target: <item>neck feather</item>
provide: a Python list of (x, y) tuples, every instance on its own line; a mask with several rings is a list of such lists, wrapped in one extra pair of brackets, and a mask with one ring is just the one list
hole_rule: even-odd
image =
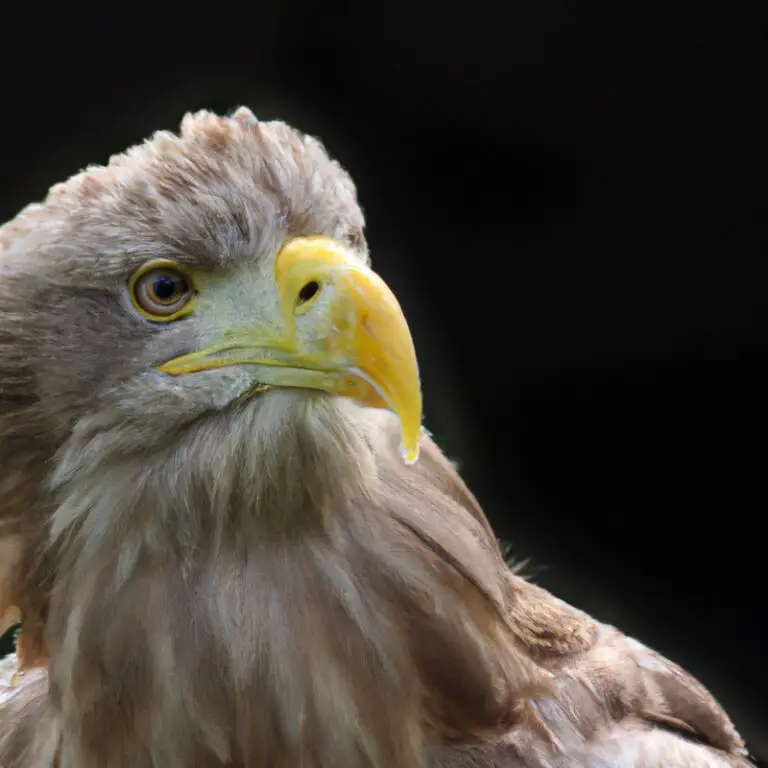
[[(541, 683), (534, 668), (517, 652), (514, 634), (503, 619), (505, 566), (485, 523), (446, 492), (445, 478), (431, 479), (430, 445), (421, 469), (400, 466), (393, 420), (346, 403), (276, 396), (196, 424), (179, 441), (154, 455), (100, 453), (101, 460), (93, 464), (85, 448), (64, 454), (59, 469), (61, 501), (54, 524), (54, 538), (61, 550), (62, 574), (51, 604), (51, 685), (67, 733), (74, 729), (66, 765), (141, 765), (149, 758), (170, 768), (218, 760), (236, 765), (386, 767), (421, 767), (427, 742), (458, 730), (485, 733), (507, 728), (517, 714), (512, 697)], [(104, 717), (121, 724), (120, 733), (103, 734)]]

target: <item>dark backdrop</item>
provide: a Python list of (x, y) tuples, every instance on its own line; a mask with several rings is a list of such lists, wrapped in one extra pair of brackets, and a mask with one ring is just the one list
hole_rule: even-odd
[(764, 660), (765, 562), (765, 339), (761, 326), (766, 286), (758, 268), (766, 253), (765, 209), (763, 29), (727, 2), (668, 3), (519, 0), (503, 6), (474, 2), (464, 6), (402, 2), (273, 0), (242, 7), (192, 5), (159, 27), (160, 11), (123, 6), (112, 14), (21, 7), (3, 35), (0, 158), (0, 219), (44, 194), (49, 185), (161, 128), (175, 129), (184, 111), (206, 107), (220, 111), (247, 103), (260, 118), (281, 117), (320, 137), (354, 175), (366, 213), (374, 263), (399, 296), (412, 326), (423, 372), (427, 423), (468, 479), (494, 524), (540, 583), (599, 618), (614, 623), (684, 664), (715, 691), (757, 753), (768, 755), (768, 701)]

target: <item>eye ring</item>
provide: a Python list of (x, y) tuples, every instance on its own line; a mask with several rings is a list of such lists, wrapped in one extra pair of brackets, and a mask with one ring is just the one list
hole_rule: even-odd
[(145, 318), (154, 322), (170, 322), (181, 318), (193, 312), (196, 293), (194, 280), (187, 270), (174, 261), (158, 259), (145, 264), (134, 272), (128, 283), (129, 294), (132, 305)]

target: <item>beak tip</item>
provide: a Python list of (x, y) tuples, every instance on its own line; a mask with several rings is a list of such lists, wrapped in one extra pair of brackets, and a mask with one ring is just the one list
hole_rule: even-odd
[(419, 448), (418, 443), (413, 447), (408, 448), (403, 445), (401, 445), (400, 451), (401, 457), (407, 466), (411, 466), (417, 463), (419, 456)]

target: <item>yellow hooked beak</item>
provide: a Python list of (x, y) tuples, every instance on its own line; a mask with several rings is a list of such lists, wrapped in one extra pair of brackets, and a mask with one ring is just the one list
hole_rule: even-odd
[(289, 240), (276, 257), (274, 275), (281, 317), (275, 328), (251, 328), (229, 331), (222, 340), (201, 350), (174, 359), (158, 367), (163, 372), (175, 376), (229, 366), (258, 366), (257, 379), (263, 387), (296, 387), (320, 390), (336, 395), (351, 397), (365, 405), (389, 409), (400, 418), (403, 456), (408, 464), (418, 459), (422, 408), (421, 388), (414, 346), (408, 326), (397, 300), (384, 281), (337, 242), (324, 237), (303, 237)]

